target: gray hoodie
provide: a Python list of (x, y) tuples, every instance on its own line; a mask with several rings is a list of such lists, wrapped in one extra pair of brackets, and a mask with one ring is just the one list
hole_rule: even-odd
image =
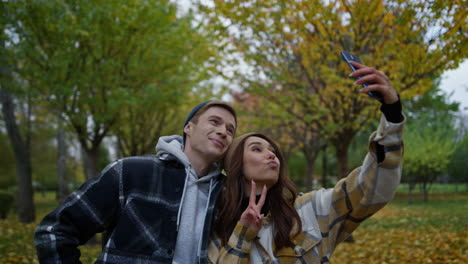
[(208, 207), (209, 198), (216, 183), (215, 178), (221, 171), (220, 164), (216, 163), (212, 170), (206, 176), (198, 177), (183, 150), (182, 141), (182, 137), (177, 135), (160, 137), (156, 147), (157, 156), (161, 159), (176, 158), (183, 164), (187, 175), (178, 212), (177, 226), (178, 232), (173, 262), (179, 264), (196, 263), (200, 253), (201, 241), (204, 222)]

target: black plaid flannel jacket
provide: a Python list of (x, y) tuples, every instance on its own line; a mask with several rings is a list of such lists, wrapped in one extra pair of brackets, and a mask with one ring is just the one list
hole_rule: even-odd
[[(96, 263), (172, 263), (177, 236), (176, 220), (186, 176), (184, 165), (174, 160), (161, 160), (154, 156), (144, 157), (132, 157), (119, 160), (110, 165), (98, 175), (85, 183), (78, 190), (74, 192), (57, 208), (45, 217), (37, 228), (34, 240), (40, 263), (79, 263), (80, 250), (76, 247), (85, 243), (97, 233), (105, 231), (110, 235)], [(206, 262), (208, 238), (212, 223), (214, 205), (221, 186), (219, 181), (223, 178), (220, 174), (216, 179), (217, 183), (210, 198), (208, 211), (203, 232), (202, 248), (200, 262)]]

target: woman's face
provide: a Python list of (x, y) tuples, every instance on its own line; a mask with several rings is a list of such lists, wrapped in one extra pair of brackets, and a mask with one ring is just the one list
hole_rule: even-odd
[(257, 188), (265, 185), (269, 188), (275, 184), (278, 181), (280, 169), (280, 162), (276, 155), (274, 147), (267, 141), (262, 138), (253, 136), (248, 138), (247, 138), (244, 144), (243, 165), (243, 175), (250, 184), (251, 179), (256, 182)]

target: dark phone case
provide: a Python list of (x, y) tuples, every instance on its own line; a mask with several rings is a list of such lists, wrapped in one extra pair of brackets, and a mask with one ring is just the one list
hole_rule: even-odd
[[(357, 70), (356, 69), (350, 62), (353, 61), (357, 62), (361, 64), (363, 64), (362, 63), (358, 56), (355, 55), (344, 51), (341, 51), (341, 55), (342, 57), (352, 70), (353, 72)], [(384, 100), (381, 94), (382, 93), (371, 91), (367, 93), (369, 96), (378, 100), (380, 101)], [(370, 84), (366, 83), (361, 85), (365, 88)], [(361, 78), (361, 76), (359, 76), (356, 78)]]

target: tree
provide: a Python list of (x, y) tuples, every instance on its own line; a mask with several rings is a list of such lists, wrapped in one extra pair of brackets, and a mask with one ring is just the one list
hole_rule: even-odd
[[(184, 39), (193, 28), (188, 28), (189, 19), (176, 17), (176, 6), (168, 1), (71, 1), (62, 0), (52, 1), (37, 1), (9, 1), (15, 23), (12, 28), (12, 34), (16, 37), (14, 49), (17, 60), (15, 71), (32, 86), (43, 94), (53, 112), (62, 115), (69, 128), (73, 130), (86, 154), (86, 173), (87, 178), (96, 174), (99, 147), (102, 141), (119, 122), (132, 122), (147, 117), (142, 114), (152, 111), (152, 105), (144, 101), (145, 110), (137, 107), (135, 115), (130, 115), (129, 108), (140, 104), (144, 95), (150, 100), (162, 94), (170, 94), (173, 98), (166, 106), (174, 107), (180, 97), (185, 94), (186, 86), (179, 87), (169, 79), (159, 79), (158, 76), (176, 78), (176, 72), (187, 80), (193, 77), (188, 72), (172, 70), (184, 68), (183, 63), (193, 66), (187, 53), (192, 52), (191, 42)], [(170, 69), (168, 75), (164, 75), (165, 69)], [(164, 85), (165, 81), (172, 85)], [(123, 140), (127, 140), (128, 132)], [(159, 105), (160, 100), (154, 100)]]
[[(134, 84), (129, 87), (133, 96), (129, 104), (123, 106), (118, 119), (119, 125), (113, 128), (113, 133), (117, 136), (120, 155), (129, 156), (148, 154), (153, 152), (156, 140), (162, 135), (176, 133), (181, 131), (181, 124), (185, 118), (185, 112), (180, 110), (191, 101), (193, 89), (202, 81), (208, 78), (210, 69), (209, 60), (215, 54), (208, 34), (200, 32), (191, 25), (192, 18), (189, 14), (183, 18), (178, 18), (174, 15), (176, 11), (173, 7), (169, 16), (161, 17), (167, 20), (165, 26), (160, 28), (158, 32), (147, 46), (152, 46), (154, 41), (159, 44), (153, 56), (142, 54), (133, 59), (136, 64), (149, 64), (156, 59), (159, 63), (152, 66), (150, 77), (148, 72), (135, 72), (127, 76), (127, 82)], [(197, 98), (202, 97), (197, 94)]]
[(232, 95), (234, 100), (233, 104), (238, 114), (238, 121), (241, 125), (236, 133), (238, 134), (242, 134), (254, 131), (265, 134), (273, 138), (279, 145), (286, 160), (288, 159), (293, 152), (298, 150), (298, 147), (302, 144), (298, 144), (299, 141), (289, 136), (296, 127), (290, 121), (293, 119), (288, 118), (287, 114), (278, 109), (277, 105), (267, 102), (261, 102), (261, 97), (246, 93), (233, 93)]
[(319, 138), (319, 133), (312, 133), (308, 130), (303, 128), (303, 123), (299, 122), (295, 119), (290, 117), (288, 112), (284, 112), (279, 106), (271, 102), (262, 102), (262, 97), (254, 94), (242, 93), (234, 93), (233, 95), (236, 109), (239, 111), (239, 123), (248, 124), (248, 127), (244, 127), (239, 133), (250, 131), (257, 131), (270, 136), (278, 143), (287, 161), (291, 156), (292, 152), (299, 151), (303, 153), (306, 160), (305, 165), (306, 169), (303, 177), (304, 181), (303, 185), (306, 190), (311, 190), (313, 187), (314, 161), (318, 154), (319, 146), (325, 144), (324, 140)]
[(419, 183), (424, 196), (424, 201), (428, 201), (428, 191), (431, 184), (440, 174), (447, 172), (448, 167), (456, 147), (456, 135), (457, 131), (455, 123), (456, 113), (459, 107), (459, 103), (449, 103), (450, 96), (440, 89), (440, 78), (436, 78), (431, 88), (422, 95), (414, 97), (413, 99), (404, 101), (407, 119), (407, 128), (405, 134), (405, 155), (403, 180), (409, 183), (410, 189), (408, 201), (412, 201), (411, 192)]
[[(356, 86), (351, 86), (351, 80), (344, 78), (349, 74), (349, 70), (338, 54), (343, 49), (360, 55), (363, 62), (376, 67), (389, 75), (395, 88), (403, 98), (409, 98), (422, 93), (430, 87), (434, 76), (457, 66), (467, 52), (467, 45), (463, 29), (466, 25), (466, 10), (461, 1), (368, 1), (364, 0), (350, 1), (266, 1), (260, 1), (216, 1), (211, 6), (200, 4), (199, 9), (208, 21), (207, 25), (218, 33), (220, 46), (226, 57), (225, 63), (248, 65), (231, 75), (225, 74), (247, 92), (256, 94), (276, 104), (304, 126), (309, 134), (318, 134), (329, 139), (336, 149), (340, 178), (348, 174), (348, 148), (354, 136), (372, 120), (376, 120), (378, 104), (374, 101), (358, 95)], [(318, 143), (314, 152), (322, 147)]]
[(3, 84), (0, 85), (0, 98), (2, 106), (2, 110), (8, 133), (15, 155), (18, 190), (17, 196), (18, 202), (18, 209), (19, 221), (23, 223), (29, 223), (35, 221), (35, 210), (33, 200), (32, 178), (31, 173), (31, 159), (29, 147), (20, 133), (14, 114), (14, 105), (12, 97), (9, 92), (5, 89)]
[[(405, 156), (404, 161), (405, 167), (403, 171), (405, 180), (409, 182), (411, 191), (417, 183), (421, 184), (421, 188), (424, 196), (424, 201), (428, 201), (428, 190), (432, 182), (442, 173), (446, 171), (450, 163), (452, 154), (455, 150), (455, 144), (454, 144), (456, 132), (451, 117), (446, 115), (442, 114), (435, 117), (423, 112), (418, 118), (408, 123), (405, 134)], [(411, 193), (408, 200), (411, 202)]]
[[(29, 223), (35, 221), (35, 209), (33, 201), (32, 174), (30, 148), (30, 135), (29, 130), (23, 135), (21, 134), (15, 114), (14, 104), (14, 100), (9, 90), (14, 84), (14, 78), (11, 69), (10, 55), (6, 47), (6, 43), (8, 39), (6, 32), (8, 26), (10, 15), (4, 3), (0, 2), (0, 9), (1, 18), (0, 31), (0, 102), (2, 106), (2, 113), (6, 128), (15, 157), (15, 160), (18, 189), (17, 198), (17, 202), (19, 221), (23, 223)], [(26, 117), (29, 121), (29, 116)]]
[(59, 202), (63, 202), (69, 194), (68, 185), (68, 180), (66, 168), (67, 152), (67, 148), (65, 135), (66, 135), (64, 128), (62, 127), (63, 121), (62, 115), (58, 114), (57, 117), (58, 132), (57, 135), (57, 170), (58, 180), (57, 197)]

